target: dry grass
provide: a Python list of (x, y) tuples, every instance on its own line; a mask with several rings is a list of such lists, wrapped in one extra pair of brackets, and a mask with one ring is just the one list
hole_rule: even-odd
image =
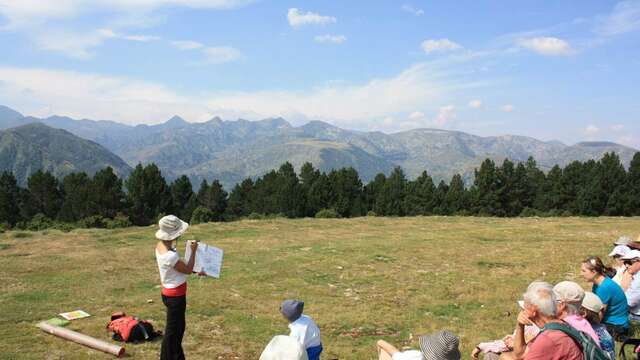
[[(332, 220), (263, 220), (194, 226), (189, 232), (205, 243), (221, 247), (226, 251), (221, 280), (190, 278), (189, 287), (185, 349), (189, 359), (256, 359), (264, 346), (273, 335), (288, 331), (278, 312), (279, 303), (286, 298), (300, 298), (306, 301), (306, 312), (319, 323), (325, 347), (324, 359), (374, 359), (374, 342), (381, 337), (398, 346), (416, 346), (415, 335), (446, 328), (460, 335), (464, 352), (468, 353), (478, 341), (502, 337), (511, 331), (515, 323), (516, 301), (531, 280), (542, 279), (553, 282), (565, 279), (579, 280), (579, 260), (590, 254), (605, 255), (614, 237), (640, 232), (640, 218), (596, 218), (506, 219), (438, 217), (412, 218), (367, 218)], [(0, 235), (0, 335), (1, 359), (63, 359), (110, 358), (105, 355), (40, 332), (34, 325), (64, 311), (83, 309), (95, 316), (75, 321), (68, 327), (102, 339), (109, 339), (105, 326), (111, 312), (121, 310), (150, 319), (161, 329), (164, 325), (164, 310), (157, 285), (159, 281), (154, 255), (154, 227), (117, 230), (79, 230), (72, 232), (19, 233), (11, 232)], [(157, 359), (160, 343), (126, 345), (127, 351), (135, 359)]]

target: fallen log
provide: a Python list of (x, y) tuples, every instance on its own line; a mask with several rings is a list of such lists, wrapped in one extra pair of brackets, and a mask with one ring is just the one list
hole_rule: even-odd
[(67, 329), (49, 324), (45, 322), (40, 322), (36, 326), (45, 332), (76, 343), (119, 357), (123, 356), (125, 352), (125, 348), (117, 345), (108, 343), (104, 341)]

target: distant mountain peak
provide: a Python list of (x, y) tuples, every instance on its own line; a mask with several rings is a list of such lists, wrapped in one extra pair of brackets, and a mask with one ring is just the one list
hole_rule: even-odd
[(267, 124), (275, 128), (290, 128), (293, 126), (287, 121), (281, 117), (278, 117), (274, 118), (269, 118), (257, 121), (259, 122), (257, 123), (263, 124)]
[(0, 117), (4, 118), (8, 117), (12, 119), (17, 119), (25, 117), (20, 113), (6, 106), (0, 105)]
[(190, 124), (178, 115), (174, 115), (174, 116), (169, 119), (169, 120), (162, 124), (165, 127), (169, 127), (173, 128), (177, 127), (181, 127)]

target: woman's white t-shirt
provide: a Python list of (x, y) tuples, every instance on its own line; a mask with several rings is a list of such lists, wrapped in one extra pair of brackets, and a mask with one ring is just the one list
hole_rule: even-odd
[(175, 264), (180, 260), (180, 258), (176, 251), (168, 251), (161, 255), (156, 248), (155, 253), (160, 275), (161, 283), (164, 288), (175, 288), (185, 283), (187, 279), (187, 275), (178, 271), (174, 268)]
[(422, 360), (424, 359), (423, 355), (421, 351), (413, 350), (406, 350), (408, 351), (394, 353), (392, 356), (392, 360)]

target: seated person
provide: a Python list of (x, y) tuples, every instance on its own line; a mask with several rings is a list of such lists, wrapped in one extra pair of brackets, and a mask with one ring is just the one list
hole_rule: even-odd
[(622, 257), (626, 255), (631, 249), (625, 245), (618, 245), (607, 255), (613, 259), (613, 265), (616, 272), (615, 275), (611, 279), (619, 285), (621, 285), (622, 277), (626, 270), (626, 266)]
[(458, 337), (448, 331), (438, 331), (430, 335), (419, 336), (420, 351), (414, 350), (409, 350), (402, 352), (390, 344), (382, 340), (377, 341), (377, 346), (380, 360), (461, 360), (461, 355), (459, 349), (459, 341)]
[(320, 331), (313, 319), (308, 316), (303, 314), (304, 302), (296, 300), (285, 300), (282, 304), (280, 309), (282, 314), (289, 322), (290, 336), (296, 338), (303, 346), (307, 352), (309, 360), (318, 360), (323, 350), (320, 335)]
[(626, 334), (629, 328), (628, 317), (628, 306), (626, 297), (622, 288), (605, 275), (607, 270), (600, 258), (596, 257), (589, 257), (581, 264), (581, 276), (588, 282), (592, 283), (592, 290), (604, 304), (602, 322), (607, 328), (609, 332), (617, 338), (622, 334)]
[(605, 307), (605, 306), (599, 297), (595, 294), (591, 292), (586, 292), (582, 304), (581, 314), (586, 319), (587, 319), (600, 339), (601, 347), (609, 356), (610, 360), (615, 360), (615, 342), (605, 326), (601, 323), (602, 313)]
[(627, 271), (623, 277), (623, 287), (628, 284), (625, 293), (629, 310), (629, 320), (640, 321), (640, 276), (637, 271), (640, 271), (640, 251), (634, 250), (631, 250), (623, 259), (627, 265)]
[[(473, 359), (478, 359), (480, 354), (483, 354), (483, 358), (487, 360), (492, 360), (499, 359), (501, 354), (503, 359), (507, 358), (509, 353), (513, 351), (513, 344), (515, 333), (515, 329), (512, 335), (507, 335), (502, 339), (489, 342), (483, 342), (477, 345), (471, 354)], [(527, 325), (525, 328), (525, 341), (527, 344), (539, 334), (540, 330), (536, 325)], [(524, 301), (517, 301), (522, 311), (524, 308)], [(535, 282), (528, 286), (534, 286), (539, 282)]]
[(563, 323), (557, 316), (556, 298), (554, 289), (549, 283), (537, 282), (530, 286), (524, 296), (524, 310), (520, 312), (517, 318), (516, 333), (514, 337), (514, 358), (529, 360), (584, 360), (581, 348), (570, 336), (559, 330), (547, 330), (542, 332), (526, 346), (525, 343), (525, 326), (534, 324), (540, 328), (549, 323)]
[(591, 336), (597, 345), (600, 346), (600, 341), (597, 335), (587, 320), (580, 315), (580, 311), (585, 292), (579, 284), (569, 281), (562, 281), (554, 286), (553, 289), (554, 294), (557, 300), (557, 318), (567, 323), (577, 330), (584, 332)]

